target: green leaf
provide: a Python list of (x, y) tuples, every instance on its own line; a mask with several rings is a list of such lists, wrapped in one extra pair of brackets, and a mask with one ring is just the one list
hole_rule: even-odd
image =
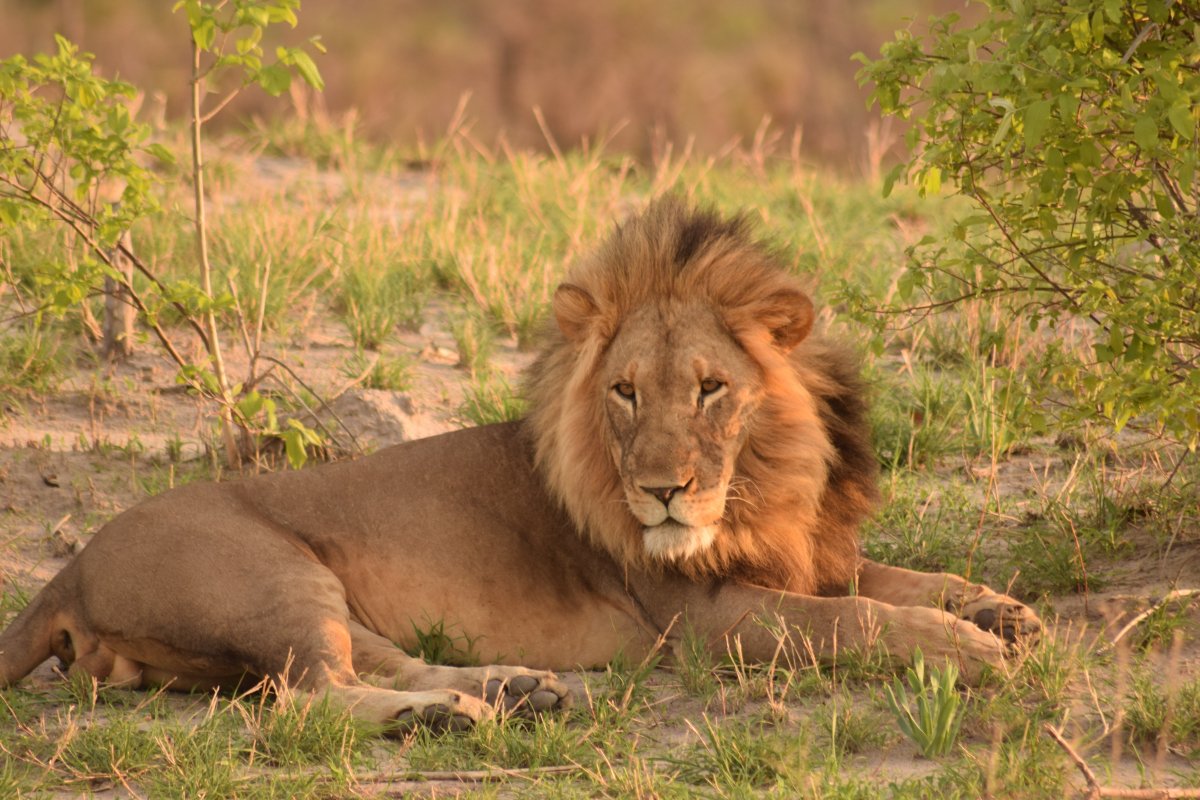
[(285, 446), (286, 455), (289, 465), (295, 469), (301, 468), (307, 460), (307, 455), (302, 432), (292, 427), (280, 434)]
[(896, 164), (885, 176), (883, 182), (882, 193), (882, 197), (886, 198), (890, 196), (897, 180), (904, 174), (905, 168), (904, 164)]
[(212, 17), (202, 17), (192, 24), (192, 29), (193, 39), (197, 46), (203, 51), (207, 52), (211, 50), (215, 36), (215, 22)]
[(3, 223), (5, 228), (15, 228), (21, 219), (22, 213), (25, 208), (25, 204), (15, 200), (0, 200), (0, 223)]
[(1173, 105), (1168, 112), (1168, 118), (1172, 126), (1181, 137), (1188, 141), (1193, 140), (1195, 133), (1195, 121), (1192, 108), (1180, 105)]
[(258, 391), (253, 391), (237, 402), (236, 407), (239, 413), (246, 419), (252, 419), (260, 413), (264, 406), (265, 398)]
[(144, 148), (145, 152), (152, 156), (165, 165), (173, 165), (176, 161), (175, 157), (165, 146), (160, 143), (151, 143)]
[(296, 69), (307, 83), (318, 91), (322, 91), (324, 87), (324, 83), (316, 65), (308, 53), (298, 49), (292, 51), (292, 55)]
[(283, 65), (276, 63), (263, 68), (255, 77), (256, 82), (267, 92), (274, 96), (279, 96), (289, 88), (291, 80), (291, 75), (288, 69)]
[(236, 47), (238, 53), (244, 55), (252, 51), (259, 45), (262, 35), (262, 28), (251, 28), (247, 35), (237, 40)]
[(1031, 104), (1026, 110), (1024, 117), (1024, 140), (1026, 148), (1032, 149), (1040, 143), (1050, 120), (1051, 102), (1047, 100), (1040, 100)]
[(1040, 100), (1025, 109), (1025, 147), (1031, 150), (1040, 144), (1050, 122), (1050, 100)]
[(1089, 49), (1092, 42), (1089, 19), (1086, 13), (1078, 16), (1072, 21), (1069, 28), (1075, 49), (1080, 52), (1085, 52)]
[(927, 169), (923, 178), (922, 187), (922, 193), (927, 196), (940, 194), (942, 173), (940, 168), (936, 166), (932, 166)]
[(1170, 198), (1166, 195), (1156, 191), (1153, 196), (1156, 208), (1159, 214), (1165, 219), (1169, 220), (1174, 218), (1176, 212), (1175, 207)]
[(1158, 130), (1157, 125), (1153, 117), (1148, 114), (1142, 114), (1135, 122), (1133, 130), (1133, 134), (1134, 140), (1138, 147), (1145, 151), (1153, 149), (1158, 143)]

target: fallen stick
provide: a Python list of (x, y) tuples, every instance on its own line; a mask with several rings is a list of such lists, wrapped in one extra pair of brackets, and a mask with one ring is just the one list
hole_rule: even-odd
[(398, 770), (394, 772), (377, 772), (366, 774), (355, 775), (355, 783), (360, 784), (449, 781), (468, 783), (478, 783), (521, 778), (535, 779), (545, 775), (556, 775), (582, 771), (584, 767), (577, 765), (558, 765), (542, 767), (518, 769), (461, 770), (433, 771)]
[(1159, 787), (1144, 789), (1102, 786), (1088, 765), (1063, 737), (1061, 732), (1048, 723), (1044, 723), (1044, 729), (1064, 751), (1082, 774), (1087, 785), (1085, 796), (1086, 800), (1096, 800), (1100, 798), (1121, 798), (1125, 800), (1200, 800), (1200, 789)]

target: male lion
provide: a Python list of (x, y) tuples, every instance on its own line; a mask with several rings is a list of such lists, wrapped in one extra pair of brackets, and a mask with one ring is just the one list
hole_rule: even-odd
[[(862, 389), (848, 359), (810, 333), (814, 315), (810, 301), (746, 224), (665, 199), (619, 227), (595, 254), (576, 265), (552, 299), (556, 327), (527, 378), (532, 412), (521, 422), (480, 427), (399, 445), (360, 460), (218, 484), (188, 485), (149, 500), (115, 518), (38, 594), (0, 637), (0, 687), (13, 683), (53, 654), (75, 671), (129, 687), (166, 683), (177, 688), (206, 688), (264, 675), (331, 698), (361, 717), (401, 730), (422, 723), (439, 729), (467, 727), (497, 706), (539, 712), (566, 705), (568, 692), (549, 670), (602, 666), (620, 653), (639, 658), (681, 619), (721, 654), (735, 636), (748, 659), (770, 659), (779, 641), (763, 620), (781, 621), (818, 659), (879, 643), (900, 660), (921, 646), (927, 657), (958, 662), (969, 681), (1003, 657), (1007, 640), (1041, 627), (1028, 607), (953, 575), (915, 573), (861, 559), (856, 531), (877, 495)], [(432, 666), (405, 654), (418, 624), (440, 620), (472, 638), (483, 667)]]

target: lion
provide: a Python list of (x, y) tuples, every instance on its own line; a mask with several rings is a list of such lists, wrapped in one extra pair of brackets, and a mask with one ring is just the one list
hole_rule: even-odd
[[(191, 484), (151, 498), (114, 518), (23, 609), (0, 638), (0, 687), (12, 684), (53, 655), (69, 670), (113, 685), (207, 690), (261, 677), (321, 696), (390, 731), (464, 729), (496, 711), (537, 714), (567, 707), (571, 697), (555, 671), (602, 667), (620, 654), (637, 659), (678, 644), (684, 626), (720, 655), (734, 644), (747, 660), (770, 661), (786, 635), (804, 656), (825, 660), (855, 649), (879, 647), (901, 662), (921, 647), (927, 659), (957, 663), (968, 682), (1002, 660), (1013, 640), (1039, 632), (1038, 616), (1011, 597), (950, 574), (924, 574), (870, 562), (860, 552), (858, 528), (876, 503), (876, 460), (871, 448), (864, 389), (852, 358), (813, 331), (814, 304), (744, 217), (727, 218), (668, 197), (622, 223), (595, 252), (575, 265), (554, 294), (545, 345), (527, 374), (528, 417), (399, 444), (357, 460), (221, 483)], [(408, 655), (422, 621), (437, 620), (472, 640), (478, 666), (433, 665)]]

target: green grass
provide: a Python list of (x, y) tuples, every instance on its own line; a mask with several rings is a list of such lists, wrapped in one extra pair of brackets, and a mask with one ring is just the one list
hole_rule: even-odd
[[(0, 786), (12, 789), (5, 797), (52, 788), (73, 792), (89, 787), (136, 785), (151, 796), (172, 798), (329, 796), (347, 790), (355, 768), (371, 767), (371, 757), (366, 746), (378, 735), (324, 704), (297, 697), (274, 698), (265, 693), (226, 699), (198, 697), (192, 701), (113, 689), (97, 689), (94, 682), (75, 680), (58, 691), (54, 701), (17, 691), (5, 699), (9, 719), (0, 722), (8, 753), (16, 757), (0, 769)], [(281, 774), (262, 774), (272, 768), (283, 768)], [(66, 696), (74, 696), (75, 704), (65, 705)]]
[(413, 387), (413, 362), (404, 356), (392, 356), (378, 353), (369, 356), (359, 349), (346, 359), (339, 368), (342, 375), (349, 380), (356, 381), (362, 388), (395, 391), (407, 391)]
[[(454, 737), (436, 736), (422, 730), (416, 734), (406, 753), (410, 768), (416, 770), (466, 770), (491, 768), (512, 769), (532, 769), (570, 765), (594, 765), (602, 759), (593, 739), (597, 732), (585, 723), (578, 724), (570, 717), (561, 716), (542, 719), (532, 725), (517, 719), (486, 720), (467, 733)], [(616, 756), (619, 751), (611, 751), (610, 755)]]
[(464, 399), (458, 410), (460, 415), (472, 425), (482, 425), (509, 421), (518, 419), (524, 415), (526, 405), (511, 382), (501, 374), (489, 371), (475, 376), (466, 388)]
[(807, 747), (802, 739), (787, 731), (775, 731), (765, 724), (717, 722), (705, 716), (693, 728), (700, 740), (679, 757), (662, 759), (664, 763), (678, 770), (678, 779), (695, 784), (707, 784), (717, 790), (742, 790), (765, 786), (792, 778), (796, 771), (803, 769)]
[(350, 269), (344, 274), (337, 307), (356, 347), (375, 351), (393, 335), (398, 325), (411, 327), (418, 325), (428, 294), (428, 288), (424, 286), (420, 277), (402, 268), (378, 269), (364, 267)]
[(472, 377), (487, 375), (491, 368), (491, 360), (494, 353), (496, 340), (495, 323), (477, 308), (473, 308), (455, 313), (450, 320), (450, 328), (459, 356), (459, 364), (467, 369)]
[[(1125, 696), (1125, 721), (1130, 741), (1151, 758), (1158, 747), (1171, 747), (1192, 757), (1200, 754), (1200, 676), (1181, 682), (1176, 681), (1173, 676), (1161, 674), (1158, 663), (1147, 662), (1134, 672), (1133, 681)], [(1166, 682), (1177, 684), (1167, 687)]]
[(425, 620), (423, 624), (412, 622), (413, 644), (409, 649), (409, 655), (420, 658), (429, 663), (456, 666), (472, 666), (479, 663), (479, 657), (475, 651), (476, 639), (462, 632), (455, 625), (440, 620)]
[(66, 367), (64, 360), (70, 352), (63, 346), (62, 335), (48, 326), (38, 323), (34, 323), (0, 332), (0, 400), (24, 396), (48, 394), (56, 389)]
[(885, 505), (864, 531), (866, 553), (871, 558), (897, 566), (926, 571), (964, 571), (968, 553), (963, 544), (978, 526), (979, 514), (968, 487), (961, 484), (947, 483), (929, 474), (894, 470), (884, 474), (882, 484)]
[(827, 716), (821, 717), (821, 727), (827, 738), (826, 749), (832, 756), (843, 758), (881, 746), (888, 742), (894, 728), (878, 714), (871, 711), (857, 708), (846, 699), (832, 701), (827, 707)]

